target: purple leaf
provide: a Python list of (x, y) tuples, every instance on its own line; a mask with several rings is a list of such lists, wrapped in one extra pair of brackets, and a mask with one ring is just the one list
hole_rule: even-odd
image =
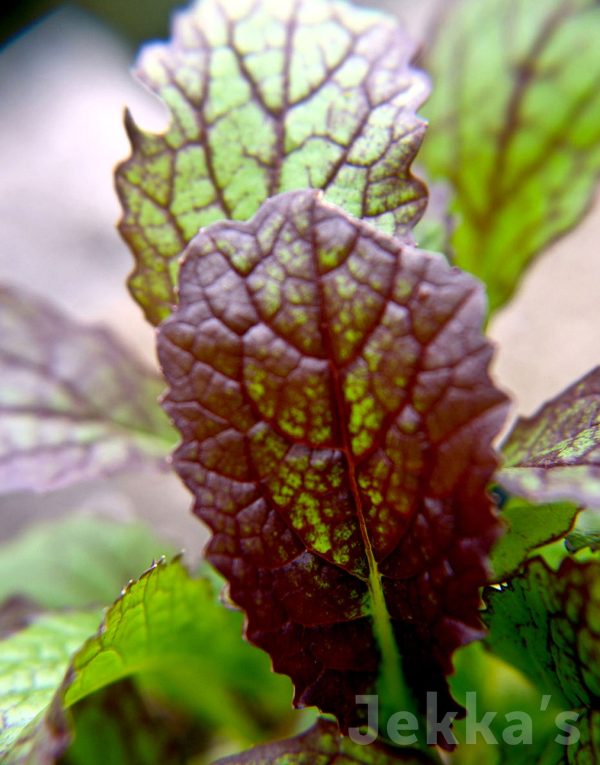
[(503, 448), (505, 462), (496, 479), (509, 491), (535, 502), (552, 502), (558, 500), (570, 500), (582, 506), (600, 508), (600, 367), (597, 367), (544, 405), (531, 418), (520, 418), (505, 441)]
[(487, 553), (500, 528), (485, 489), (497, 462), (490, 443), (504, 419), (506, 401), (486, 374), (492, 350), (480, 332), (485, 303), (480, 284), (442, 259), (386, 236), (325, 202), (318, 191), (284, 193), (266, 203), (250, 223), (225, 222), (203, 230), (188, 247), (180, 279), (180, 306), (159, 332), (159, 354), (170, 388), (165, 405), (184, 438), (173, 465), (196, 497), (195, 511), (214, 531), (207, 558), (229, 579), (232, 599), (248, 612), (247, 638), (270, 653), (277, 671), (290, 674), (296, 685), (296, 705), (314, 704), (338, 717), (343, 730), (363, 718), (354, 696), (379, 691), (395, 709), (406, 709), (414, 692), (422, 702), (425, 690), (439, 690), (441, 706), (453, 707), (445, 681), (454, 649), (480, 635), (479, 588), (487, 578)]
[(0, 493), (25, 490), (46, 491), (80, 481), (158, 462), (167, 454), (174, 441), (172, 432), (157, 403), (162, 386), (159, 378), (135, 359), (112, 333), (102, 328), (83, 325), (71, 320), (48, 303), (16, 289), (0, 286)]

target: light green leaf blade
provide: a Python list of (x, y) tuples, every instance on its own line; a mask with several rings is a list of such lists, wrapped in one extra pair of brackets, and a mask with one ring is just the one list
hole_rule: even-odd
[(572, 527), (579, 509), (576, 505), (565, 503), (535, 504), (516, 497), (508, 500), (501, 513), (501, 518), (506, 522), (506, 530), (492, 549), (491, 560), (494, 581), (501, 582), (507, 579), (534, 553), (535, 549), (565, 536)]
[(287, 679), (272, 672), (266, 656), (240, 639), (242, 614), (225, 609), (216, 599), (211, 581), (192, 578), (179, 560), (169, 564), (160, 561), (129, 586), (108, 610), (98, 631), (99, 614), (82, 612), (45, 616), (29, 627), (0, 642), (1, 678), (7, 693), (0, 703), (3, 724), (0, 753), (10, 763), (23, 761), (32, 749), (34, 754), (49, 743), (45, 728), (52, 728), (44, 714), (54, 714), (71, 707), (109, 685), (126, 678), (135, 678), (143, 692), (189, 714), (208, 731), (208, 738), (223, 736), (240, 746), (249, 746), (287, 722), (291, 709), (291, 686)]
[(126, 125), (134, 153), (116, 171), (116, 185), (125, 212), (119, 227), (137, 262), (129, 283), (132, 294), (154, 325), (167, 317), (174, 303), (178, 256), (200, 228), (221, 219), (247, 220), (266, 199), (281, 192), (304, 188), (324, 189), (327, 200), (391, 233), (407, 233), (422, 214), (426, 201), (426, 187), (411, 175), (410, 165), (420, 145), (425, 126), (415, 113), (429, 91), (426, 77), (408, 66), (415, 48), (391, 16), (341, 3), (323, 0), (203, 0), (176, 17), (171, 44), (144, 48), (136, 69), (140, 79), (165, 102), (172, 114), (172, 124), (164, 136), (142, 132), (128, 115)]
[(520, 418), (504, 442), (502, 449), (505, 458), (504, 467), (497, 473), (496, 480), (510, 492), (536, 502), (551, 502), (559, 500), (569, 500), (583, 507), (600, 508), (600, 367), (596, 367), (544, 405), (531, 418)]
[[(121, 598), (109, 609), (99, 632), (84, 645), (74, 658), (72, 665), (72, 679), (66, 690), (65, 703), (70, 706), (106, 685), (133, 675), (145, 676), (150, 686), (171, 694), (178, 700), (196, 698), (194, 711), (214, 726), (244, 740), (256, 740), (260, 732), (256, 719), (276, 720), (286, 715), (291, 705), (291, 688), (287, 679), (271, 673), (266, 656), (240, 640), (241, 614), (224, 609), (216, 600), (212, 584), (207, 579), (192, 579), (179, 559), (170, 564), (158, 563), (128, 587)], [(247, 699), (253, 714), (246, 714), (237, 701), (240, 695)]]
[[(452, 765), (531, 765), (534, 761), (538, 765), (551, 765), (541, 754), (553, 748), (551, 740), (556, 735), (555, 716), (562, 709), (551, 702), (543, 704), (542, 692), (515, 668), (487, 650), (483, 643), (477, 642), (460, 649), (454, 656), (455, 671), (450, 680), (454, 697), (464, 705), (469, 703), (470, 711), (466, 719), (455, 721), (454, 732), (459, 744), (452, 757)], [(510, 715), (517, 710), (529, 716), (531, 723), (531, 742), (526, 745), (516, 744), (520, 734), (513, 729), (511, 737), (510, 722), (516, 719)], [(489, 745), (482, 736), (476, 736), (473, 741), (472, 725), (487, 711), (496, 712), (488, 727), (498, 743)], [(467, 694), (476, 691), (476, 696), (467, 703)]]
[(25, 597), (48, 609), (79, 608), (110, 603), (127, 583), (163, 555), (173, 556), (174, 551), (170, 544), (156, 538), (142, 523), (119, 523), (94, 516), (71, 516), (56, 521), (40, 523), (30, 527), (20, 536), (0, 546), (0, 601), (16, 595)]
[(432, 98), (424, 112), (431, 124), (419, 158), (431, 176), (449, 181), (456, 193), (453, 209), (459, 219), (453, 239), (457, 265), (479, 276), (488, 286), (491, 312), (510, 298), (527, 264), (552, 241), (575, 225), (590, 203), (600, 168), (600, 57), (596, 48), (600, 33), (600, 8), (594, 0), (458, 0), (444, 5), (424, 63), (433, 78)]
[(101, 617), (99, 611), (62, 614), (51, 614), (40, 617), (34, 624), (0, 642), (0, 763), (16, 761), (16, 755), (10, 751), (33, 721), (47, 709), (63, 679), (72, 655), (97, 627)]
[(45, 491), (60, 488), (75, 482), (112, 474), (123, 470), (161, 464), (176, 442), (173, 431), (157, 403), (163, 385), (158, 375), (141, 364), (109, 330), (76, 322), (49, 303), (23, 291), (0, 286), (0, 493), (28, 490)]

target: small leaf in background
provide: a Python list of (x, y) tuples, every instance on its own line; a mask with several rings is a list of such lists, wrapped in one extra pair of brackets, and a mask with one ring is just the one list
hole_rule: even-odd
[(600, 59), (596, 45), (600, 35), (600, 8), (595, 0), (459, 0), (442, 6), (436, 29), (423, 63), (433, 78), (432, 96), (424, 112), (431, 123), (419, 159), (433, 179), (447, 180), (456, 195), (452, 209), (458, 220), (453, 240), (456, 264), (480, 277), (487, 284), (492, 312), (510, 298), (527, 264), (553, 240), (575, 225), (592, 200), (600, 165)]
[(159, 377), (139, 363), (108, 330), (75, 322), (48, 303), (21, 290), (0, 286), (0, 493), (28, 490), (46, 491), (129, 468), (158, 463), (174, 444), (173, 433), (156, 402), (163, 388)]
[(597, 367), (544, 405), (532, 417), (519, 419), (502, 446), (504, 465), (496, 477), (499, 483), (509, 491), (535, 502), (552, 502), (558, 500), (570, 500), (584, 507), (600, 508), (600, 367)]
[(511, 497), (502, 509), (500, 517), (507, 523), (507, 529), (493, 547), (491, 557), (494, 581), (501, 582), (505, 580), (519, 568), (533, 553), (539, 547), (566, 536), (572, 527), (579, 510), (578, 506), (568, 503), (535, 504), (516, 497)]
[(593, 742), (597, 732), (586, 730), (586, 716), (597, 717), (600, 692), (600, 562), (596, 560), (582, 563), (569, 559), (564, 560), (556, 572), (543, 561), (537, 558), (528, 562), (522, 574), (513, 578), (507, 586), (499, 590), (487, 589), (485, 618), (490, 630), (488, 642), (495, 653), (519, 669), (542, 691), (552, 695), (554, 703), (560, 703), (563, 709), (579, 712), (580, 744), (570, 746), (569, 762), (595, 762), (594, 758), (586, 760), (584, 753), (598, 744)]
[(4, 599), (17, 595), (26, 597), (48, 609), (82, 608), (92, 605), (101, 605), (112, 602), (128, 581), (150, 566), (153, 561), (164, 555), (171, 556), (175, 553), (170, 543), (158, 539), (141, 523), (120, 523), (93, 516), (73, 516), (50, 522), (43, 522), (27, 528), (22, 535), (0, 546), (0, 604)]
[[(31, 625), (0, 642), (0, 762), (5, 763), (4, 757), (8, 757), (7, 762), (17, 761), (15, 754), (9, 756), (13, 747), (27, 731), (29, 725), (48, 708), (63, 679), (72, 655), (97, 628), (102, 615), (97, 608), (88, 612), (77, 612), (65, 614), (49, 614), (40, 617)], [(24, 740), (19, 747), (24, 749)]]
[(147, 46), (136, 65), (139, 78), (166, 103), (172, 114), (172, 124), (164, 136), (142, 132), (128, 115), (126, 124), (134, 153), (117, 170), (115, 183), (125, 212), (119, 228), (137, 260), (129, 289), (152, 323), (157, 324), (169, 314), (174, 303), (178, 256), (200, 227), (224, 218), (247, 220), (267, 198), (284, 191), (302, 188), (325, 189), (326, 198), (391, 233), (407, 232), (420, 217), (426, 204), (426, 187), (411, 175), (410, 165), (420, 145), (426, 125), (414, 114), (429, 92), (425, 76), (409, 67), (415, 48), (393, 18), (341, 3), (322, 0), (260, 0), (203, 0), (176, 17), (171, 44)]
[(439, 691), (441, 706), (453, 707), (445, 680), (454, 648), (480, 635), (479, 586), (487, 580), (487, 552), (500, 530), (485, 488), (496, 463), (490, 443), (504, 419), (506, 399), (489, 380), (487, 369), (492, 350), (480, 332), (485, 306), (480, 285), (444, 260), (386, 236), (323, 201), (320, 191), (289, 192), (268, 201), (250, 223), (224, 222), (206, 228), (189, 245), (180, 278), (180, 306), (159, 332), (159, 356), (171, 388), (164, 404), (184, 438), (174, 457), (175, 468), (196, 496), (195, 512), (214, 530), (207, 557), (230, 582), (232, 599), (248, 612), (247, 638), (271, 653), (276, 671), (289, 674), (296, 684), (296, 705), (314, 705), (337, 716), (343, 729), (363, 720), (354, 695), (377, 691), (392, 709), (411, 709), (414, 691), (423, 703), (425, 690)]
[(394, 749), (381, 744), (363, 745), (352, 742), (349, 738), (340, 736), (336, 723), (320, 718), (313, 727), (296, 737), (259, 746), (249, 751), (218, 760), (214, 765), (327, 765), (334, 763), (341, 765), (392, 765), (397, 762), (409, 765), (425, 765), (432, 762), (431, 758), (419, 751)]
[[(34, 719), (47, 709), (53, 714), (73, 706), (109, 685), (133, 676), (143, 695), (178, 711), (207, 733), (200, 747), (208, 747), (213, 739), (225, 736), (232, 747), (248, 746), (287, 727), (291, 710), (291, 689), (287, 680), (271, 672), (267, 657), (241, 640), (242, 614), (227, 610), (216, 599), (212, 584), (206, 579), (192, 579), (178, 559), (170, 564), (158, 563), (128, 587), (122, 596), (109, 608), (98, 631), (100, 617), (97, 611), (43, 616), (31, 626), (0, 642), (0, 690), (6, 689), (0, 701), (3, 725), (0, 729), (0, 758), (5, 755), (9, 763), (18, 762), (30, 739), (28, 726), (44, 727), (44, 718)], [(38, 748), (47, 744), (47, 735), (33, 738)]]

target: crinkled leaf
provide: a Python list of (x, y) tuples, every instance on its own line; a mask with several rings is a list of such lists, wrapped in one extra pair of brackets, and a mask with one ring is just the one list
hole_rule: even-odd
[(543, 560), (536, 558), (528, 563), (523, 573), (511, 580), (508, 586), (500, 590), (488, 590), (486, 596), (488, 609), (485, 618), (490, 630), (488, 641), (494, 652), (517, 667), (538, 686), (566, 708), (579, 714), (579, 719), (574, 724), (580, 734), (579, 742), (566, 747), (564, 762), (583, 764), (597, 761), (589, 754), (599, 750), (598, 729), (588, 724), (598, 718), (598, 700), (600, 693), (600, 561), (579, 563), (572, 559), (563, 560), (558, 571), (552, 570)]
[(17, 742), (18, 735), (38, 714), (42, 715), (35, 729), (51, 727), (42, 714), (54, 697), (49, 714), (70, 707), (116, 681), (135, 676), (144, 688), (160, 690), (165, 698), (203, 724), (211, 737), (224, 735), (243, 746), (256, 742), (268, 731), (276, 728), (289, 715), (291, 691), (287, 682), (270, 671), (266, 657), (240, 639), (241, 614), (223, 608), (216, 600), (212, 584), (207, 579), (193, 579), (178, 560), (170, 564), (158, 563), (125, 589), (122, 595), (108, 610), (98, 631), (98, 613), (75, 613), (44, 617), (30, 627), (0, 643), (0, 660), (4, 662), (1, 680), (7, 690), (0, 702), (0, 708), (9, 725), (0, 735), (0, 756), (15, 743), (8, 762), (20, 761), (22, 751), (34, 742), (34, 752), (48, 741), (47, 735), (30, 737), (28, 732)]
[(40, 523), (27, 529), (21, 536), (0, 546), (0, 602), (9, 596), (20, 595), (29, 598), (48, 609), (79, 608), (111, 602), (124, 585), (162, 555), (172, 555), (174, 551), (169, 543), (158, 539), (141, 523), (122, 524), (106, 519), (87, 516), (72, 516), (57, 521)]
[(402, 673), (419, 698), (424, 690), (440, 691), (440, 706), (450, 705), (445, 679), (453, 649), (480, 634), (478, 588), (486, 579), (486, 555), (499, 529), (485, 487), (496, 462), (489, 442), (503, 421), (506, 398), (493, 387), (486, 372), (492, 349), (479, 332), (485, 307), (482, 290), (472, 278), (450, 267), (442, 257), (424, 253), (382, 234), (323, 201), (317, 191), (288, 192), (266, 203), (250, 223), (217, 223), (200, 233), (188, 248), (180, 279), (180, 307), (159, 331), (159, 354), (170, 388), (165, 404), (184, 440), (174, 457), (175, 468), (196, 496), (195, 511), (215, 532), (207, 551), (209, 560), (229, 579), (232, 599), (248, 612), (247, 638), (272, 654), (275, 669), (293, 677), (298, 705), (314, 704), (337, 715), (343, 728), (362, 718), (353, 697), (378, 690), (394, 710), (411, 708)]
[(536, 502), (549, 502), (557, 500), (570, 500), (582, 506), (600, 508), (600, 367), (597, 367), (543, 406), (531, 418), (520, 418), (503, 444), (504, 466), (497, 476), (498, 482), (512, 492)]
[(432, 177), (450, 181), (456, 194), (453, 209), (459, 220), (453, 239), (457, 265), (478, 275), (488, 284), (490, 307), (494, 311), (510, 297), (522, 272), (534, 256), (578, 221), (590, 202), (600, 167), (600, 59), (596, 45), (600, 35), (600, 8), (595, 0), (460, 0), (446, 4), (439, 16), (437, 30), (424, 63), (434, 81), (431, 99), (425, 112), (431, 123), (420, 159)]
[(430, 758), (419, 752), (394, 749), (380, 744), (362, 745), (352, 742), (349, 738), (341, 736), (337, 724), (321, 718), (312, 728), (296, 737), (259, 746), (247, 752), (218, 760), (214, 765), (334, 765), (391, 765), (397, 762), (413, 765), (431, 762)]
[(134, 153), (117, 171), (115, 182), (125, 212), (119, 228), (137, 260), (129, 288), (151, 322), (157, 324), (170, 313), (174, 301), (178, 256), (200, 227), (225, 218), (247, 220), (267, 198), (284, 191), (302, 188), (324, 188), (328, 199), (391, 233), (407, 232), (419, 218), (426, 204), (426, 187), (411, 175), (410, 165), (420, 145), (425, 125), (414, 113), (428, 92), (427, 79), (409, 66), (414, 47), (392, 18), (337, 2), (321, 0), (203, 0), (176, 18), (171, 43), (144, 48), (136, 73), (170, 108), (173, 122), (164, 136), (142, 132), (128, 115), (126, 123)]
[[(259, 732), (257, 719), (271, 720), (284, 714), (289, 705), (289, 690), (286, 682), (269, 671), (265, 656), (239, 640), (240, 615), (225, 609), (216, 601), (211, 583), (205, 579), (192, 579), (178, 560), (170, 564), (158, 564), (127, 588), (124, 594), (108, 611), (98, 634), (87, 642), (73, 659), (70, 680), (65, 695), (66, 705), (71, 705), (108, 684), (137, 673), (164, 676), (169, 687), (169, 675), (186, 682), (190, 689), (196, 689), (196, 710), (215, 731), (225, 731), (244, 740), (256, 740)], [(237, 700), (240, 695), (248, 700), (248, 710), (244, 710)]]
[(566, 536), (573, 525), (579, 509), (576, 505), (564, 503), (534, 504), (516, 497), (510, 498), (502, 510), (501, 517), (507, 525), (505, 532), (492, 548), (491, 559), (495, 582), (504, 581), (512, 574), (532, 555), (536, 548)]
[(28, 489), (43, 491), (133, 467), (140, 467), (165, 455), (173, 444), (173, 433), (156, 402), (162, 387), (159, 378), (136, 360), (110, 331), (77, 323), (46, 302), (19, 290), (0, 286), (0, 493)]
[[(0, 762), (18, 762), (38, 732), (38, 724), (29, 729), (30, 724), (48, 708), (62, 680), (72, 655), (97, 627), (100, 620), (100, 612), (95, 611), (42, 616), (32, 625), (0, 642)], [(17, 743), (19, 748), (10, 752)]]

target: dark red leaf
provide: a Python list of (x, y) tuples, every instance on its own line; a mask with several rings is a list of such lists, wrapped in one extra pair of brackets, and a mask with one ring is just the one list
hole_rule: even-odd
[(441, 691), (440, 708), (452, 707), (445, 680), (453, 650), (480, 634), (479, 588), (487, 578), (487, 554), (499, 528), (485, 489), (496, 463), (490, 443), (505, 416), (505, 397), (493, 387), (486, 372), (492, 350), (479, 331), (485, 309), (482, 289), (474, 279), (449, 266), (445, 260), (388, 237), (325, 202), (317, 191), (288, 192), (269, 201), (249, 223), (223, 222), (203, 230), (188, 247), (180, 282), (180, 307), (159, 332), (159, 352), (170, 389), (164, 405), (184, 437), (174, 459), (174, 466), (196, 497), (195, 511), (215, 532), (207, 551), (209, 560), (229, 579), (232, 599), (248, 612), (247, 638), (270, 653), (276, 670), (290, 675), (296, 684), (296, 705), (315, 705), (337, 716), (344, 730), (363, 719), (354, 695), (377, 691), (390, 697), (392, 706), (407, 702), (404, 678), (421, 702), (424, 690)]

